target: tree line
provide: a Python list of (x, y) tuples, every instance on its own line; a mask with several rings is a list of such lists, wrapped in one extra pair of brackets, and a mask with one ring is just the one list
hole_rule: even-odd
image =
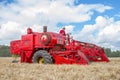
[(11, 47), (4, 45), (0, 45), (0, 57), (11, 57), (10, 50), (9, 48)]
[(110, 48), (104, 48), (105, 52), (108, 57), (120, 57), (120, 50), (113, 51), (112, 52)]
[[(11, 57), (10, 50), (10, 46), (2, 45), (0, 45), (0, 57)], [(104, 48), (105, 52), (105, 54), (109, 57), (120, 57), (120, 50), (114, 51), (113, 51), (109, 48)]]

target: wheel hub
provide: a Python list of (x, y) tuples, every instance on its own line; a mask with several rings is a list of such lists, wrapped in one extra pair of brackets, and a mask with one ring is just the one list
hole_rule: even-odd
[(40, 64), (44, 64), (44, 58), (42, 57), (38, 59), (38, 63)]

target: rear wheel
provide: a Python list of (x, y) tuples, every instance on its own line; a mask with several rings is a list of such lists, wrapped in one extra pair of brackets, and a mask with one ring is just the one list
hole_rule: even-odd
[(32, 62), (34, 63), (45, 64), (52, 64), (53, 62), (53, 60), (51, 56), (47, 51), (43, 50), (40, 50), (36, 52), (35, 53), (33, 56)]

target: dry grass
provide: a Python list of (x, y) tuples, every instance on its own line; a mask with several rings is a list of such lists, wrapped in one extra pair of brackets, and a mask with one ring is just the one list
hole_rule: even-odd
[(11, 63), (12, 59), (10, 58), (4, 58), (0, 57), (0, 80), (120, 80), (120, 58), (110, 58), (110, 62), (108, 63), (92, 63), (89, 65), (84, 66), (82, 65), (45, 65), (35, 64), (19, 63)]

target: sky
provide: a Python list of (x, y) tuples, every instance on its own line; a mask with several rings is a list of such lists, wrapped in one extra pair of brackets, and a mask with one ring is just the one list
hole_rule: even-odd
[(66, 32), (68, 33), (72, 33), (73, 38), (76, 40), (78, 40), (84, 42), (92, 43), (103, 47), (110, 48), (113, 50), (120, 50), (120, 7), (119, 9), (120, 0), (0, 0), (0, 45), (9, 45), (12, 40), (20, 39), (22, 34), (23, 35), (26, 34), (26, 30), (29, 26), (30, 27), (36, 32), (41, 32), (42, 30), (42, 26), (46, 25), (47, 27), (48, 25), (48, 31), (53, 32), (57, 32), (57, 34), (62, 27), (66, 27)]

